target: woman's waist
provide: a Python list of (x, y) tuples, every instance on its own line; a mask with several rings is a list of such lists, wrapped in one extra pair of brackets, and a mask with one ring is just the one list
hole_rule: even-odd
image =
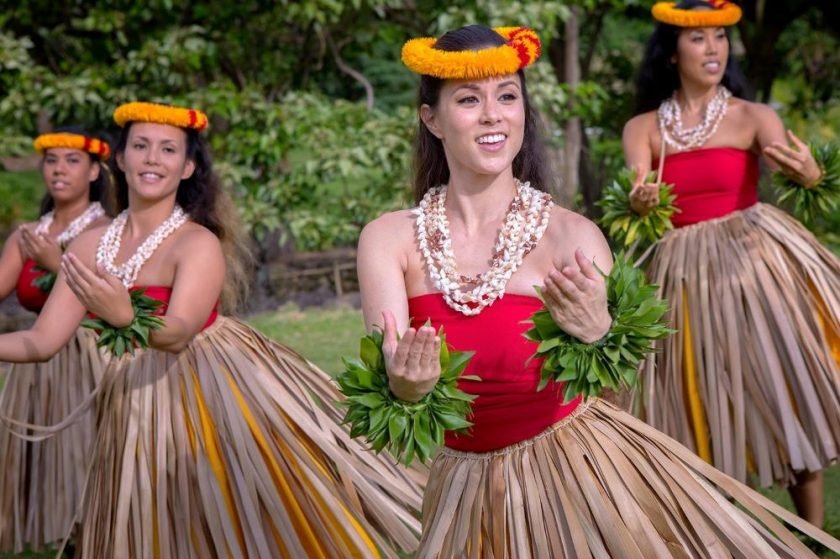
[(681, 227), (723, 217), (738, 211), (747, 209), (755, 205), (758, 201), (757, 192), (726, 193), (712, 193), (701, 195), (677, 196), (675, 206), (680, 210), (672, 216), (671, 221), (675, 227)]

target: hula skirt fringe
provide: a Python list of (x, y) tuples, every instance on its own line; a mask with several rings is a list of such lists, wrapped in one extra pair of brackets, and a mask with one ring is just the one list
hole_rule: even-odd
[(671, 301), (670, 324), (679, 332), (657, 343), (657, 352), (643, 367), (642, 417), (654, 427), (673, 437), (728, 475), (745, 483), (749, 473), (756, 473), (761, 486), (793, 483), (795, 471), (819, 471), (837, 460), (840, 450), (840, 262), (799, 223), (773, 206), (759, 204), (719, 219), (685, 227), (668, 233), (655, 248), (647, 276), (660, 286), (660, 296)]
[(433, 463), (423, 507), (424, 533), (418, 558), (554, 558), (605, 558), (640, 559), (663, 558), (816, 558), (778, 519), (789, 523), (836, 551), (840, 550), (840, 542), (717, 470), (677, 442), (630, 415), (597, 398), (581, 405), (573, 414), (532, 439), (490, 453), (469, 453), (443, 449)]
[(97, 402), (98, 432), (83, 507), (76, 558), (271, 558), (396, 556), (395, 550), (416, 550), (420, 533), (419, 517), (425, 474), (403, 469), (385, 455), (374, 455), (348, 436), (333, 402), (340, 397), (327, 376), (292, 351), (273, 342), (236, 320), (221, 317), (178, 354), (149, 350), (116, 362), (107, 370)]
[(56, 423), (75, 410), (96, 387), (102, 377), (105, 359), (96, 347), (96, 337), (88, 330), (80, 329), (72, 340), (49, 361), (41, 363), (15, 364), (8, 369), (0, 401), (0, 414), (5, 422), (0, 427), (0, 551), (22, 552), (26, 546), (37, 550), (47, 545), (60, 544), (71, 529), (74, 515), (79, 504), (95, 435), (95, 417), (92, 411), (84, 414), (69, 428), (46, 440), (31, 442), (17, 437), (7, 420), (17, 421), (24, 424), (49, 425)]

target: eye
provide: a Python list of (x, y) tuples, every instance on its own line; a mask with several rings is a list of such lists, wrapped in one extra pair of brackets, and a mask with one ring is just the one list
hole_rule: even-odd
[(170, 146), (168, 146), (163, 148), (163, 151), (166, 153), (172, 154), (176, 152), (176, 150), (172, 147)]
[(500, 101), (509, 103), (514, 101), (518, 98), (516, 94), (515, 93), (507, 92), (509, 93), (504, 93), (499, 97)]
[(132, 144), (132, 148), (136, 150), (141, 150), (145, 148), (145, 144), (142, 142), (136, 142)]
[(467, 104), (473, 104), (478, 103), (479, 99), (475, 96), (471, 95), (459, 99), (456, 103), (464, 105)]

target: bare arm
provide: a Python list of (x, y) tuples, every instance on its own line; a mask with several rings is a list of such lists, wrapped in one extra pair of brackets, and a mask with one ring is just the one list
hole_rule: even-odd
[(644, 176), (651, 171), (653, 156), (650, 144), (649, 133), (650, 122), (648, 114), (642, 114), (635, 117), (628, 121), (623, 129), (622, 140), (622, 144), (625, 160), (627, 167), (636, 169)]
[(384, 215), (368, 224), (361, 233), (358, 246), (357, 264), (364, 319), (368, 332), (375, 326), (383, 327), (383, 311), (393, 312), (397, 328), (401, 333), (409, 327), (408, 302), (405, 280), (405, 264), (398, 236), (393, 233), (400, 224), (401, 213)]
[(813, 186), (821, 180), (822, 171), (814, 159), (808, 146), (791, 132), (786, 130), (780, 118), (773, 108), (767, 105), (756, 103), (750, 103), (749, 108), (752, 117), (757, 124), (756, 137), (756, 142), (768, 165), (774, 171), (778, 171), (804, 186)]
[(160, 350), (176, 353), (182, 351), (202, 328), (218, 302), (224, 284), (225, 268), (224, 256), (218, 238), (209, 231), (202, 228), (183, 234), (176, 249), (179, 258), (176, 268), (171, 297), (164, 319), (165, 325), (161, 329), (153, 331), (150, 337), (150, 346)]
[(20, 249), (20, 230), (15, 230), (6, 240), (0, 258), (0, 301), (9, 296), (14, 290), (23, 267), (24, 259), (23, 255)]
[(54, 355), (71, 340), (85, 314), (85, 309), (68, 286), (63, 273), (59, 272), (57, 280), (44, 307), (33, 326), (27, 330), (0, 335), (0, 361), (17, 362), (31, 362), (46, 361)]

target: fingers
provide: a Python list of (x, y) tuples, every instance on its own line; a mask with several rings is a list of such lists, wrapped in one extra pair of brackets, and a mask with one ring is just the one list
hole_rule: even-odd
[(426, 337), (426, 340), (421, 357), (420, 365), (424, 370), (429, 370), (435, 367), (435, 361), (439, 360), (440, 352), (440, 339), (434, 331), (434, 330), (429, 327), (431, 334)]
[(82, 289), (87, 290), (103, 281), (91, 270), (80, 261), (75, 255), (68, 253), (62, 259), (66, 275), (72, 278), (72, 281)]
[(774, 160), (783, 170), (792, 171), (798, 170), (802, 165), (807, 155), (801, 152), (795, 151), (789, 147), (774, 141), (774, 143), (764, 149), (764, 154)]
[(392, 356), (396, 350), (397, 346), (397, 341), (396, 320), (392, 312), (388, 310), (382, 311), (383, 323), (383, 348), (386, 348)]
[(565, 267), (563, 271), (553, 270), (546, 278), (544, 291), (550, 295), (558, 305), (562, 305), (566, 301), (579, 299), (580, 291), (573, 281), (566, 276), (566, 270), (572, 271), (572, 267)]
[(792, 144), (798, 148), (800, 152), (805, 151), (809, 151), (810, 149), (807, 143), (803, 141), (794, 134), (792, 130), (788, 129), (786, 132), (788, 137)]
[(577, 248), (575, 252), (575, 259), (583, 276), (588, 280), (599, 280), (600, 275), (593, 262), (588, 259), (580, 248)]
[(635, 176), (633, 184), (635, 188), (639, 186), (643, 183), (647, 173), (644, 170), (641, 165), (634, 166), (635, 172)]

